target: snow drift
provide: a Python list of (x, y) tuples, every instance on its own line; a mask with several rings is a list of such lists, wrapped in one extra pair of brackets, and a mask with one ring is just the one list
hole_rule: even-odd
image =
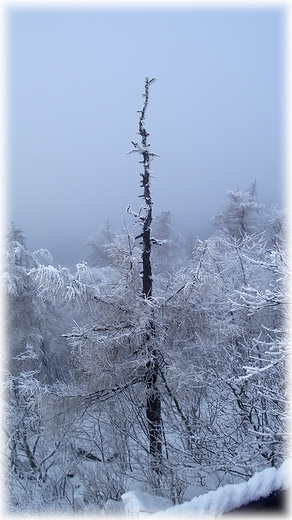
[(290, 482), (291, 464), (291, 460), (287, 460), (277, 469), (273, 467), (257, 473), (246, 482), (232, 485), (226, 485), (218, 489), (196, 497), (190, 501), (176, 506), (168, 507), (169, 501), (160, 497), (153, 496), (139, 491), (130, 491), (122, 495), (125, 513), (127, 514), (150, 513), (153, 518), (168, 518), (173, 516), (198, 515), (205, 515), (216, 517), (257, 500), (279, 490), (287, 490)]

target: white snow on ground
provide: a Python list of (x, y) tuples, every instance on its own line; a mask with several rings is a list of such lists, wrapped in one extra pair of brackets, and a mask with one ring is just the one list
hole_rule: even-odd
[(161, 497), (151, 495), (138, 490), (126, 492), (122, 495), (122, 499), (125, 513), (128, 514), (143, 512), (153, 513), (158, 511), (162, 511), (173, 506), (173, 502), (169, 499)]
[(277, 469), (273, 467), (257, 473), (246, 482), (232, 485), (227, 485), (194, 498), (190, 501), (182, 504), (170, 507), (167, 505), (171, 502), (165, 499), (147, 494), (140, 491), (129, 491), (121, 496), (124, 506), (125, 514), (133, 514), (137, 517), (139, 513), (150, 513), (152, 518), (167, 518), (175, 516), (202, 515), (207, 515), (213, 517), (217, 517), (234, 509), (245, 505), (262, 497), (266, 497), (275, 491), (288, 489), (290, 484), (291, 464), (291, 460), (287, 460)]

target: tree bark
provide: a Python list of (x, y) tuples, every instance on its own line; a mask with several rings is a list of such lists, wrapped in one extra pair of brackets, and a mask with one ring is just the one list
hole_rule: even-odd
[[(145, 113), (147, 108), (149, 95), (149, 87), (155, 80), (154, 78), (149, 81), (146, 76), (145, 82), (144, 103), (142, 111), (140, 111), (139, 128), (138, 134), (141, 136), (141, 145), (132, 141), (134, 148), (132, 151), (138, 152), (143, 158), (140, 162), (143, 166), (143, 173), (140, 173), (142, 179), (140, 185), (143, 189), (142, 197), (145, 202), (144, 213), (139, 215), (142, 225), (142, 231), (141, 235), (143, 248), (142, 255), (142, 294), (145, 302), (151, 301), (152, 295), (151, 243), (152, 201), (150, 189), (150, 161), (156, 154), (151, 153), (147, 141), (148, 134), (144, 126), (145, 118)], [(159, 365), (158, 360), (157, 350), (155, 346), (155, 326), (154, 319), (150, 319), (148, 327), (148, 331), (145, 334), (143, 347), (144, 347), (148, 360), (146, 364), (145, 380), (146, 386), (146, 416), (148, 429), (149, 443), (149, 450), (151, 458), (151, 464), (154, 471), (159, 474), (161, 472), (162, 450), (162, 431), (161, 408), (161, 399), (158, 386)]]

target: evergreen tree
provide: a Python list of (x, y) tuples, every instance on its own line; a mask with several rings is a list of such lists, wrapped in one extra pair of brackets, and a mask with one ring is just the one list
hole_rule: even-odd
[(67, 361), (68, 355), (68, 346), (61, 336), (66, 326), (67, 316), (63, 309), (59, 308), (48, 301), (44, 301), (39, 292), (35, 281), (31, 275), (32, 271), (40, 266), (40, 261), (49, 262), (52, 258), (49, 252), (43, 249), (31, 253), (27, 250), (25, 236), (22, 230), (12, 224), (3, 253), (5, 258), (4, 285), (6, 309), (7, 335), (7, 368), (13, 376), (18, 375), (22, 371), (35, 370), (41, 380), (48, 382), (52, 382), (58, 379), (68, 378), (69, 370)]
[(90, 252), (87, 256), (86, 260), (90, 266), (95, 267), (107, 267), (110, 263), (110, 259), (108, 255), (107, 246), (113, 242), (115, 235), (111, 229), (110, 224), (107, 219), (104, 224), (99, 228), (98, 233), (96, 238), (91, 237), (88, 242), (90, 248)]

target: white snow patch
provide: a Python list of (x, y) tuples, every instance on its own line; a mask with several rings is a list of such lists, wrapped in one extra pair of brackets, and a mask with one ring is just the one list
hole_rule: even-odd
[(173, 504), (171, 500), (161, 497), (156, 496), (143, 492), (139, 490), (133, 490), (125, 493), (121, 496), (124, 506), (124, 510), (126, 514), (130, 514), (142, 512), (152, 513), (165, 510), (165, 509), (170, 508)]
[(122, 500), (118, 500), (108, 499), (104, 505), (104, 511), (105, 511), (107, 515), (124, 515), (125, 512), (124, 509)]
[(245, 505), (260, 498), (268, 496), (275, 491), (288, 489), (290, 484), (291, 460), (288, 459), (277, 469), (273, 467), (257, 473), (246, 482), (235, 484), (229, 484), (208, 493), (195, 497), (190, 501), (182, 504), (170, 507), (171, 501), (166, 499), (148, 494), (141, 491), (129, 491), (121, 496), (124, 506), (125, 514), (152, 513), (152, 518), (166, 518), (181, 515), (187, 515), (206, 516), (216, 517)]

